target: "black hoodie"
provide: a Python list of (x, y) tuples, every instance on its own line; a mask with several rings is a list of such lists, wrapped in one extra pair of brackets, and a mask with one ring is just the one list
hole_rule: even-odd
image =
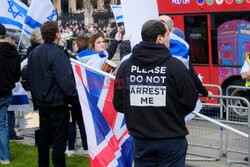
[(122, 63), (117, 71), (114, 94), (113, 104), (116, 110), (125, 114), (126, 124), (130, 134), (135, 137), (141, 139), (151, 139), (149, 140), (176, 138), (183, 137), (189, 133), (186, 127), (185, 128), (184, 116), (194, 110), (198, 96), (198, 93), (191, 79), (187, 69), (180, 60), (173, 57), (168, 49), (165, 45), (152, 43), (153, 42), (142, 42), (134, 47), (131, 57)]
[(12, 92), (12, 90), (15, 86), (15, 83), (19, 81), (20, 77), (20, 58), (14, 45), (9, 44), (11, 43), (5, 42), (0, 42), (0, 97), (6, 97), (11, 96)]

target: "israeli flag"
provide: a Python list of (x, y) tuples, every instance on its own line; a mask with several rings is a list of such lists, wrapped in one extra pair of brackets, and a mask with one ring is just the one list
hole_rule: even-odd
[(31, 106), (29, 102), (28, 95), (27, 91), (25, 91), (20, 82), (20, 81), (16, 83), (16, 87), (12, 90), (12, 97), (11, 102), (8, 108), (8, 111), (32, 111), (32, 110)]
[(172, 55), (178, 59), (183, 62), (183, 63), (187, 68), (188, 70), (189, 68), (189, 45), (186, 41), (174, 34), (175, 33), (170, 32), (169, 34), (170, 40), (170, 47), (169, 49)]
[(32, 30), (33, 30), (38, 27), (38, 28), (41, 27), (42, 24), (47, 21), (52, 20), (56, 21), (57, 17), (57, 15), (51, 0), (32, 0), (26, 17), (24, 22), (26, 27), (27, 31), (32, 32)]
[(0, 23), (4, 25), (6, 28), (13, 29), (23, 30), (23, 25), (25, 18), (27, 14), (28, 7), (19, 0), (1, 0), (0, 11)]
[(115, 16), (116, 23), (124, 22), (123, 19), (123, 14), (121, 5), (110, 5), (113, 12), (114, 18)]

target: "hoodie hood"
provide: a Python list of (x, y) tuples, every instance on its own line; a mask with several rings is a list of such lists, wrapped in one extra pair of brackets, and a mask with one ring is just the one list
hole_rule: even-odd
[(132, 56), (131, 57), (131, 62), (137, 66), (139, 66), (143, 67), (147, 69), (150, 69), (160, 65), (164, 62), (169, 58), (172, 57), (172, 56), (168, 48), (163, 44), (156, 44), (152, 42), (142, 41), (133, 48)]
[(0, 55), (7, 57), (12, 57), (17, 55), (17, 51), (15, 46), (10, 44), (9, 42), (0, 42)]

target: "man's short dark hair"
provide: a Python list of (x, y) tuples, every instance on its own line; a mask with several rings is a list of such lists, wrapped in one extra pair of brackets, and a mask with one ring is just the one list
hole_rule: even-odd
[(46, 21), (41, 27), (41, 31), (42, 37), (44, 41), (45, 42), (49, 42), (47, 43), (53, 42), (56, 38), (56, 33), (59, 33), (59, 30), (58, 23), (54, 21), (50, 20), (51, 21)]
[(0, 39), (4, 39), (6, 34), (6, 29), (4, 25), (2, 24), (0, 24)]
[(156, 42), (157, 36), (160, 35), (164, 36), (167, 31), (166, 28), (164, 24), (158, 21), (157, 22), (153, 24), (153, 25), (141, 32), (142, 39), (143, 41)]

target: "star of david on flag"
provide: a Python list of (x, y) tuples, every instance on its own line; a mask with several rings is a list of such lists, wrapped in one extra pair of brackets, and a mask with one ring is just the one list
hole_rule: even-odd
[[(13, 18), (16, 18), (18, 16), (23, 17), (23, 14), (22, 16), (21, 11), (19, 11), (16, 7), (14, 3), (9, 0), (8, 1), (9, 6), (8, 13), (9, 11), (12, 15), (13, 13)], [(16, 13), (15, 11), (16, 8)]]
[(20, 1), (18, 0), (1, 0), (0, 11), (0, 23), (4, 25), (5, 25), (6, 28), (10, 29), (14, 29), (23, 30), (23, 23), (25, 18), (27, 14), (28, 7)]
[(103, 167), (108, 166), (113, 167), (117, 166), (122, 167), (131, 167), (133, 159), (132, 156), (132, 137), (128, 133), (128, 131), (125, 122), (124, 114), (116, 112), (114, 108), (112, 103), (114, 87), (114, 80), (86, 69), (84, 67), (74, 63), (72, 63), (77, 89), (82, 110), (82, 113), (86, 131), (88, 143), (90, 166), (92, 167), (101, 166)]
[(56, 11), (54, 9), (51, 15), (47, 17), (48, 20), (52, 20), (54, 16), (58, 16), (56, 15)]
[(45, 21), (52, 20), (56, 21), (57, 17), (54, 7), (51, 1), (49, 0), (32, 0), (26, 17), (24, 22), (26, 27), (29, 32), (31, 32), (36, 28), (38, 27), (39, 28)]

